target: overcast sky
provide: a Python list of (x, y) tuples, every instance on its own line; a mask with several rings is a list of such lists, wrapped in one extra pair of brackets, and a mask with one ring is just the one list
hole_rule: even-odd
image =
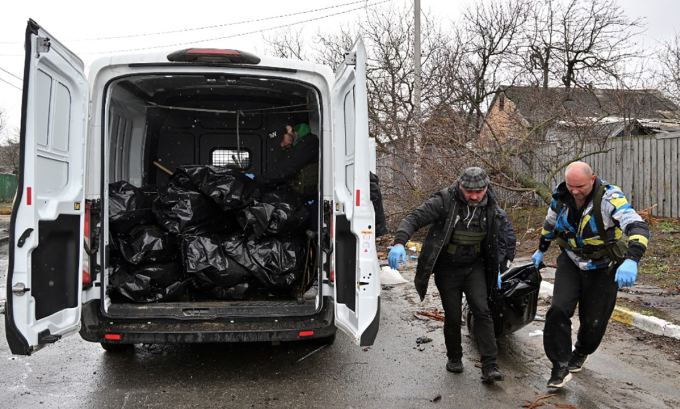
[[(361, 7), (378, 3), (402, 5), (412, 0), (299, 0), (292, 1), (268, 0), (229, 1), (219, 0), (162, 1), (152, 0), (119, 0), (105, 4), (94, 0), (21, 0), (4, 2), (0, 16), (0, 106), (8, 115), (10, 127), (19, 127), (22, 83), (17, 77), (23, 76), (23, 43), (26, 25), (30, 17), (87, 62), (112, 51), (137, 49), (149, 47), (170, 46), (151, 50), (156, 51), (187, 48), (193, 46), (209, 46), (219, 48), (232, 48), (256, 52), (264, 50), (263, 35), (275, 33), (275, 29), (288, 24), (296, 31), (305, 26), (304, 34), (311, 36), (320, 28), (323, 32), (331, 32), (345, 22), (355, 22), (365, 14)], [(677, 21), (680, 14), (680, 0), (618, 0), (630, 17), (645, 17), (647, 29), (643, 40), (647, 47), (652, 47), (657, 40), (670, 37), (680, 25)], [(444, 23), (457, 18), (461, 4), (473, 0), (421, 0), (421, 8), (432, 10)], [(183, 30), (179, 32), (126, 38), (110, 39), (116, 37), (158, 33)], [(233, 24), (258, 19), (264, 20), (240, 24)], [(209, 29), (196, 28), (218, 26)]]

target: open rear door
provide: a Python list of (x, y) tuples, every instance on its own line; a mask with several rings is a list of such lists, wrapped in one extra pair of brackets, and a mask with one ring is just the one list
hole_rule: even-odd
[(332, 96), (333, 143), (334, 213), (334, 272), (335, 280), (334, 293), (336, 326), (351, 335), (355, 342), (363, 346), (372, 345), (378, 332), (380, 313), (380, 285), (375, 244), (375, 229), (374, 212), (370, 196), (369, 174), (370, 166), (366, 78), (366, 53), (363, 41), (359, 38), (350, 53), (346, 54), (344, 63), (338, 70)]
[(77, 330), (80, 323), (81, 271), (83, 241), (84, 176), (88, 91), (83, 62), (30, 19), (26, 32), (24, 81), (20, 140), (21, 154), (17, 193), (13, 207), (10, 229), (9, 258), (7, 282), (6, 337), (13, 354), (29, 355), (41, 347)]

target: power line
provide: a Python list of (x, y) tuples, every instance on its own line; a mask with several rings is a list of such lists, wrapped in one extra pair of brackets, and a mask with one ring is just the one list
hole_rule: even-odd
[[(87, 55), (104, 54), (124, 52), (140, 51), (154, 49), (173, 47), (201, 43), (209, 41), (214, 41), (260, 33), (281, 28), (278, 26), (269, 28), (231, 35), (206, 39), (186, 42), (171, 44), (147, 47), (136, 48), (132, 49), (114, 50), (100, 52), (80, 53), (78, 54)], [(385, 3), (392, 1), (393, 0), (384, 0), (379, 2), (364, 6), (319, 17), (288, 24), (288, 26), (298, 25), (331, 17), (370, 7), (376, 6)]]
[(15, 88), (20, 91), (22, 91), (22, 88), (18, 87), (13, 84), (12, 84), (9, 82), (1, 78), (0, 77), (0, 81), (4, 82), (9, 85)]
[(22, 81), (22, 78), (21, 78), (14, 74), (6, 70), (1, 67), (0, 66), (0, 70), (18, 79), (18, 80)]
[[(360, 0), (352, 2), (310, 10), (269, 17), (237, 22), (206, 26), (175, 30), (157, 32), (107, 37), (102, 37), (86, 39), (81, 39), (63, 40), (70, 42), (78, 42), (95, 41), (130, 38), (143, 37), (159, 35), (171, 34), (202, 30), (239, 25), (289, 17), (299, 15), (312, 13), (325, 10), (343, 7), (359, 3), (363, 3), (368, 2), (365, 0)], [(19, 44), (22, 42), (0, 42), (0, 44)]]

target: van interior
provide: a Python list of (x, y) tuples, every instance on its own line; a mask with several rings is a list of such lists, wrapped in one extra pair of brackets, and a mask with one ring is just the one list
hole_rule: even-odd
[(303, 295), (319, 277), (318, 226), (322, 176), (315, 197), (301, 197), (284, 184), (259, 184), (258, 178), (277, 166), (287, 153), (280, 145), (287, 125), (307, 123), (313, 135), (321, 135), (320, 93), (310, 85), (283, 78), (213, 74), (163, 74), (130, 75), (109, 83), (104, 106), (107, 125), (103, 133), (105, 165), (102, 184), (107, 204), (101, 234), (109, 239), (109, 248), (103, 250), (102, 294), (108, 316), (189, 318), (199, 316), (284, 314), (301, 316), (319, 310), (320, 298), (306, 299)]

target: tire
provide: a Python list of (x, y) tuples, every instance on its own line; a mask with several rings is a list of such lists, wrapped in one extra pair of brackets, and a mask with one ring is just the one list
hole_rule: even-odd
[(110, 343), (106, 343), (102, 342), (101, 345), (104, 350), (109, 353), (123, 353), (129, 351), (130, 351), (134, 348), (134, 344), (128, 344)]

